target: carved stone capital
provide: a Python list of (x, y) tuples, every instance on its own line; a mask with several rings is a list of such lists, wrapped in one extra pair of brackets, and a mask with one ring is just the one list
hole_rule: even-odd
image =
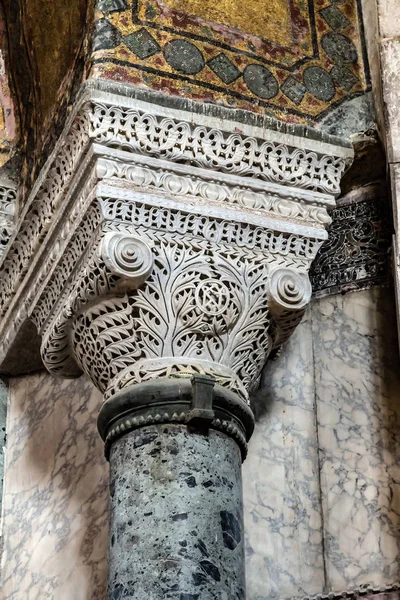
[(290, 132), (275, 131), (259, 124), (247, 125), (226, 119), (191, 113), (89, 88), (83, 94), (52, 157), (34, 189), (4, 263), (0, 285), (2, 316), (0, 331), (5, 356), (25, 319), (32, 319), (42, 337), (41, 354), (48, 371), (71, 378), (85, 372), (108, 399), (131, 386), (159, 379), (190, 379), (198, 373), (215, 378), (216, 384), (248, 402), (248, 394), (258, 386), (261, 369), (271, 352), (285, 342), (301, 318), (312, 294), (307, 272), (326, 235), (325, 227), (331, 222), (327, 211), (339, 190), (340, 178), (351, 157), (351, 149), (335, 140), (320, 141)]
[[(159, 377), (188, 377), (200, 373), (215, 377), (218, 383), (234, 391), (247, 401), (249, 391), (256, 389), (261, 370), (271, 350), (285, 341), (301, 317), (310, 299), (311, 291), (307, 273), (310, 258), (307, 254), (308, 245), (290, 250), (289, 245), (293, 238), (261, 228), (153, 207), (138, 206), (133, 191), (133, 198), (122, 205), (126, 213), (137, 211), (138, 224), (134, 227), (123, 219), (106, 220), (107, 211), (113, 203), (109, 198), (98, 200), (98, 218), (91, 214), (91, 223), (98, 223), (95, 234), (87, 244), (79, 243), (82, 252), (70, 277), (66, 278), (69, 260), (68, 251), (31, 315), (43, 337), (42, 354), (44, 364), (53, 374), (71, 377), (85, 371), (107, 398), (128, 386)], [(256, 247), (258, 237), (265, 240), (266, 248)], [(76, 252), (76, 244), (71, 244), (70, 251)], [(158, 222), (157, 229), (150, 226)]]

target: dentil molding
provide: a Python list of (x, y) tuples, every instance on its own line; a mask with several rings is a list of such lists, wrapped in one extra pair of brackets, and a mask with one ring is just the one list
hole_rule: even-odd
[(164, 105), (156, 95), (133, 93), (126, 86), (111, 91), (104, 84), (86, 86), (75, 105), (63, 133), (31, 193), (2, 262), (0, 277), (0, 330), (2, 370), (7, 369), (7, 356), (26, 320), (33, 322), (42, 337), (41, 357), (49, 372), (71, 378), (85, 372), (108, 398), (128, 386), (158, 378), (185, 378), (197, 373), (208, 375), (246, 401), (250, 391), (257, 387), (260, 372), (271, 351), (283, 345), (300, 320), (312, 294), (307, 271), (327, 236), (328, 212), (340, 190), (340, 178), (353, 157), (351, 148), (335, 139), (316, 139), (303, 129), (279, 129), (266, 120), (246, 121), (245, 115), (223, 109), (213, 112), (186, 102), (180, 107)]

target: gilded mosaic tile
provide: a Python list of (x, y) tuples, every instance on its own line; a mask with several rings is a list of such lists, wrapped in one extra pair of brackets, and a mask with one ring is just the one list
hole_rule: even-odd
[(369, 76), (364, 47), (360, 0), (343, 0), (339, 3), (332, 0), (255, 0), (244, 7), (239, 0), (107, 0), (98, 0), (97, 32), (95, 37), (93, 75), (150, 87), (164, 92), (266, 113), (288, 121), (312, 123), (325, 115), (330, 108), (369, 89)]

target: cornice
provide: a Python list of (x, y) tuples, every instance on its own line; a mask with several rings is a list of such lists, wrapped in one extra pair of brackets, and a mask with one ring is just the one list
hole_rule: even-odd
[[(134, 103), (141, 101), (150, 104), (155, 107), (155, 111), (159, 112), (162, 108), (176, 112), (180, 110), (182, 115), (190, 114), (190, 119), (197, 124), (202, 123), (204, 117), (212, 119), (217, 127), (229, 131), (245, 132), (245, 134), (290, 145), (346, 158), (353, 157), (353, 147), (351, 142), (342, 136), (338, 136), (327, 133), (323, 130), (296, 123), (284, 122), (275, 118), (250, 111), (211, 103), (197, 101), (187, 98), (163, 93), (159, 91), (128, 84), (117, 83), (106, 79), (97, 78), (88, 80), (83, 84), (80, 94), (85, 95), (87, 91), (100, 91), (112, 95), (123, 96)], [(183, 120), (187, 120), (187, 117), (183, 116)]]

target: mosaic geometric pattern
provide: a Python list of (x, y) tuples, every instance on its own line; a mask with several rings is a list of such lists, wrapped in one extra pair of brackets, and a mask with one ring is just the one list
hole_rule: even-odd
[(311, 268), (310, 277), (313, 288), (314, 295), (321, 296), (368, 288), (372, 285), (387, 284), (390, 280), (390, 252), (392, 232), (391, 222), (387, 213), (387, 197), (383, 196), (374, 199), (359, 201), (349, 205), (339, 206), (332, 211), (333, 222), (329, 230), (329, 239), (321, 248)]
[(253, 0), (244, 6), (241, 0), (114, 0), (98, 0), (94, 63), (94, 75), (151, 87), (172, 94), (221, 103), (273, 115), (288, 121), (312, 123), (325, 115), (327, 111), (347, 98), (365, 92), (370, 86), (364, 41), (360, 0)]

